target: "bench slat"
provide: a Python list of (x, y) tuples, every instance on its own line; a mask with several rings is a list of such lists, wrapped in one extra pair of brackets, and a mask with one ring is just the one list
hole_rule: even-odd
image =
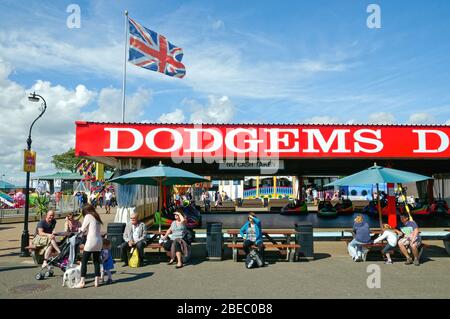
[[(267, 248), (300, 248), (300, 245), (298, 244), (264, 244), (264, 247)], [(230, 248), (243, 248), (244, 245), (239, 243), (235, 244), (225, 244)], [(251, 246), (254, 247), (256, 246)]]

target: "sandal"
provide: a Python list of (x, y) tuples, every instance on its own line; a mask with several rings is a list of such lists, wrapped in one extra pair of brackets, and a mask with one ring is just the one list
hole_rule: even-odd
[(171, 265), (174, 263), (174, 260), (171, 260), (166, 264)]
[(176, 267), (174, 268), (179, 269), (184, 267), (183, 263), (181, 266), (177, 265), (176, 266)]

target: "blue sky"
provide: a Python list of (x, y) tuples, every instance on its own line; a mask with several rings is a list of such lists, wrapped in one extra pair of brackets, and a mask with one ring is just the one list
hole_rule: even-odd
[[(124, 10), (128, 9), (131, 17), (146, 27), (164, 35), (173, 43), (183, 48), (187, 74), (184, 79), (172, 78), (128, 64), (127, 91), (127, 121), (174, 122), (355, 123), (403, 123), (436, 124), (450, 123), (450, 2), (443, 0), (421, 1), (193, 1), (15, 1), (3, 0), (0, 16), (0, 107), (12, 126), (0, 128), (0, 141), (7, 147), (0, 151), (0, 170), (20, 179), (20, 150), (25, 146), (26, 130), (36, 113), (36, 107), (22, 99), (32, 89), (48, 96), (49, 112), (37, 125), (33, 141), (46, 140), (46, 146), (36, 145), (40, 159), (38, 168), (42, 173), (51, 171), (50, 156), (73, 145), (74, 121), (80, 119), (111, 121), (120, 121), (120, 93), (122, 81)], [(71, 2), (81, 7), (81, 29), (69, 29), (65, 23), (69, 15), (65, 9)], [(369, 29), (365, 23), (369, 15), (365, 10), (373, 2), (381, 7), (381, 29)]]

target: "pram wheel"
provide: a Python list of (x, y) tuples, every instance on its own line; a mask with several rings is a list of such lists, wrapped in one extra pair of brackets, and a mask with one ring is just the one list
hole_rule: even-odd
[(36, 274), (35, 278), (36, 280), (40, 280), (44, 279), (44, 275), (40, 272)]
[(49, 270), (46, 274), (47, 277), (53, 277), (54, 275), (54, 271), (53, 270)]

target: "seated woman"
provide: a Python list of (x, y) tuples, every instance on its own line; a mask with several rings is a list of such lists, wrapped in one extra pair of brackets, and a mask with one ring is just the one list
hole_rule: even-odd
[(56, 225), (55, 214), (52, 210), (49, 210), (44, 219), (37, 224), (35, 240), (34, 241), (43, 244), (41, 245), (46, 247), (44, 254), (44, 261), (42, 267), (47, 267), (48, 263), (47, 264), (48, 259), (54, 251), (55, 252), (60, 253), (60, 250), (55, 240), (55, 234), (54, 230)]
[(246, 256), (250, 253), (250, 247), (255, 244), (258, 248), (258, 249), (261, 260), (264, 266), (264, 248), (262, 236), (262, 228), (260, 220), (256, 216), (252, 211), (248, 216), (247, 221), (240, 229), (240, 234), (244, 239), (244, 249)]
[[(65, 224), (64, 231), (68, 233), (78, 233), (81, 227), (82, 226), (80, 221), (76, 220), (73, 213), (69, 213), (66, 218)], [(75, 262), (76, 257), (77, 255), (76, 250), (77, 252), (77, 247), (82, 241), (79, 236), (75, 235), (74, 235), (69, 238), (70, 247), (69, 256), (68, 267), (71, 267)]]
[[(183, 209), (179, 208), (174, 212), (175, 218), (170, 227), (162, 238), (162, 240), (167, 240), (164, 244), (164, 249), (168, 252), (170, 252), (170, 256), (171, 258), (168, 264), (171, 265), (177, 258), (177, 263), (176, 268), (183, 268), (183, 261), (182, 256), (188, 256), (189, 251), (188, 243), (183, 239), (187, 231), (186, 223), (186, 219), (184, 215)], [(166, 239), (171, 238), (168, 240)]]

